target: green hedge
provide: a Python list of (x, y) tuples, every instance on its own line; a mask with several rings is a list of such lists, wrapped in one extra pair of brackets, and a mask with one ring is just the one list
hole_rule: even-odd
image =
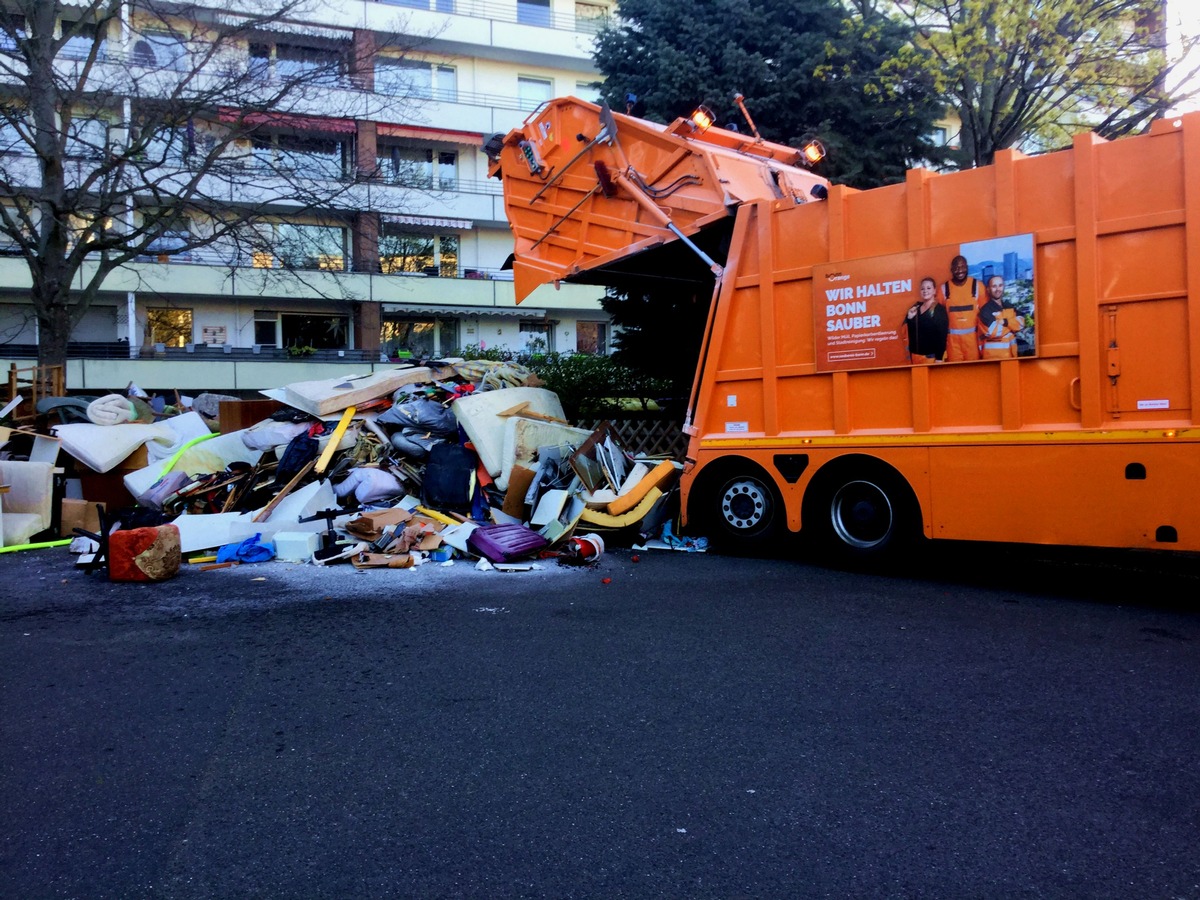
[(450, 353), (468, 359), (482, 359), (517, 363), (528, 368), (538, 376), (546, 388), (558, 394), (568, 419), (612, 416), (635, 409), (654, 409), (652, 401), (669, 393), (670, 385), (667, 380), (651, 378), (615, 363), (608, 356), (587, 354), (494, 349), (482, 350), (475, 344)]

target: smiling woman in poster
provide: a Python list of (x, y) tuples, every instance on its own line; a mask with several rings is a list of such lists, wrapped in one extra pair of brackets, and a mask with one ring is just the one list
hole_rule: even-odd
[(938, 302), (936, 280), (926, 275), (919, 284), (919, 301), (909, 308), (903, 324), (907, 332), (908, 349), (912, 363), (922, 365), (942, 362), (945, 356), (949, 326), (948, 316), (945, 307)]

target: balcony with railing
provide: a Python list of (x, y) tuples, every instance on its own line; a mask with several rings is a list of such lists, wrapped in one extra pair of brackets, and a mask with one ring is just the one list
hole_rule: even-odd
[(373, 0), (377, 4), (505, 23), (519, 24), (561, 31), (592, 35), (597, 33), (609, 20), (605, 4), (576, 3), (574, 12), (553, 11), (550, 3), (522, 0), (506, 3), (484, 2), (480, 0)]

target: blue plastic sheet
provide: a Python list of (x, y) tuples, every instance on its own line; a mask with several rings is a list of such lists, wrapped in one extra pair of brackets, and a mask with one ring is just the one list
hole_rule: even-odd
[(261, 562), (268, 561), (274, 558), (276, 554), (275, 545), (271, 542), (261, 542), (261, 533), (257, 533), (241, 542), (224, 545), (219, 548), (217, 554), (217, 562), (227, 562), (231, 561), (246, 562)]

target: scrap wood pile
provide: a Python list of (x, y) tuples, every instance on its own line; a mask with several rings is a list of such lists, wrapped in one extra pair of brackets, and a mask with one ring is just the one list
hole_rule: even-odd
[(559, 396), (541, 387), (528, 369), (509, 363), (449, 360), (318, 381), (296, 383), (261, 393), (281, 404), (275, 413), (248, 427), (222, 434), (197, 410), (154, 421), (136, 401), (116, 394), (93, 402), (88, 422), (53, 426), (64, 450), (93, 471), (111, 471), (135, 449), (145, 448), (148, 464), (125, 473), (122, 481), (137, 505), (118, 514), (124, 528), (168, 525), (178, 529), (179, 551), (214, 567), (273, 558), (327, 565), (345, 562), (357, 568), (400, 568), (462, 556), (499, 567), (540, 557), (583, 562), (596, 560), (605, 542), (628, 545), (669, 520), (679, 467), (674, 461), (636, 458), (607, 423), (591, 432), (565, 422)]

